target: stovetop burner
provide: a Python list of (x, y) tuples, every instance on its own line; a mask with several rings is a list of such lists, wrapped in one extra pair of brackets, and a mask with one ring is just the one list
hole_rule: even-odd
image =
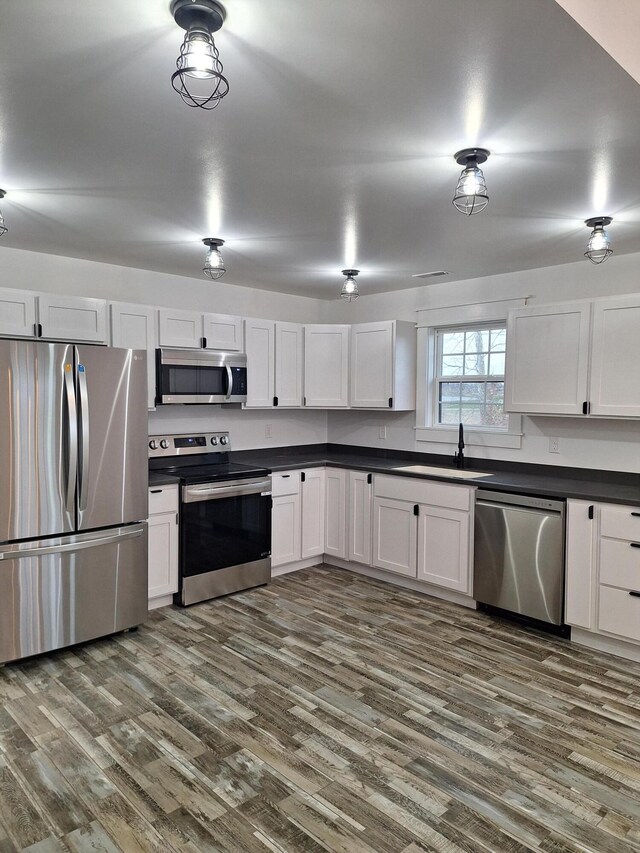
[(190, 484), (268, 476), (269, 470), (229, 461), (230, 442), (228, 431), (195, 435), (175, 435), (149, 436), (149, 470), (179, 477), (182, 483)]

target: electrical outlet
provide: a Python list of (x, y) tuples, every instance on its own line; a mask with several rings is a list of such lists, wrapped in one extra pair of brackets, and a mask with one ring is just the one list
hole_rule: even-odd
[(380, 426), (379, 429), (379, 439), (384, 440), (386, 440), (387, 436), (387, 427), (385, 426)]
[(272, 432), (272, 424), (265, 424), (264, 434), (265, 438), (271, 439), (273, 437)]
[(555, 437), (549, 438), (549, 453), (560, 453), (559, 444), (559, 438)]

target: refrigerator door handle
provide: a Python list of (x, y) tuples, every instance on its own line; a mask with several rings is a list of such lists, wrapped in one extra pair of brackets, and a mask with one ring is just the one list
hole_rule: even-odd
[(68, 363), (64, 366), (64, 395), (66, 422), (65, 426), (66, 438), (66, 481), (63, 485), (64, 501), (65, 508), (69, 512), (73, 512), (75, 508), (75, 494), (77, 475), (78, 449), (78, 430), (76, 400), (72, 364)]
[(79, 510), (86, 510), (87, 502), (89, 471), (89, 415), (86, 370), (84, 364), (77, 364), (79, 399), (79, 423), (80, 427), (79, 440), (79, 458), (80, 462), (79, 475)]
[(65, 553), (83, 550), (108, 544), (113, 544), (125, 540), (140, 537), (144, 532), (144, 527), (138, 527), (122, 532), (117, 532), (111, 535), (98, 537), (93, 535), (89, 538), (70, 543), (21, 549), (18, 545), (0, 552), (0, 561), (6, 561), (20, 559), (28, 557), (39, 557), (54, 554)]

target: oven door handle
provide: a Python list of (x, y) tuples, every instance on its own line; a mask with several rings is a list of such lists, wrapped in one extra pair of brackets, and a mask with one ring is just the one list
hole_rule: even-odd
[(228, 497), (237, 497), (258, 494), (265, 496), (270, 496), (271, 492), (271, 483), (269, 479), (260, 481), (253, 481), (245, 484), (229, 486), (228, 484), (217, 487), (209, 486), (205, 487), (187, 486), (183, 486), (182, 501), (186, 503), (209, 500), (213, 500)]

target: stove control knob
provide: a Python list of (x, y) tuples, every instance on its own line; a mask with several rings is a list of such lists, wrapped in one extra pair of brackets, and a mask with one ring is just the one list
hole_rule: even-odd
[(229, 441), (229, 440), (227, 436), (223, 435), (220, 439), (220, 443), (223, 445), (227, 445)]
[(169, 446), (169, 441), (166, 439), (162, 439), (160, 442), (160, 447), (163, 449), (167, 449)]
[(213, 436), (210, 440), (211, 445), (216, 446), (218, 443), (218, 438), (215, 436)]
[(150, 440), (149, 443), (149, 448), (152, 450), (156, 450), (158, 446), (157, 441), (155, 440)]

